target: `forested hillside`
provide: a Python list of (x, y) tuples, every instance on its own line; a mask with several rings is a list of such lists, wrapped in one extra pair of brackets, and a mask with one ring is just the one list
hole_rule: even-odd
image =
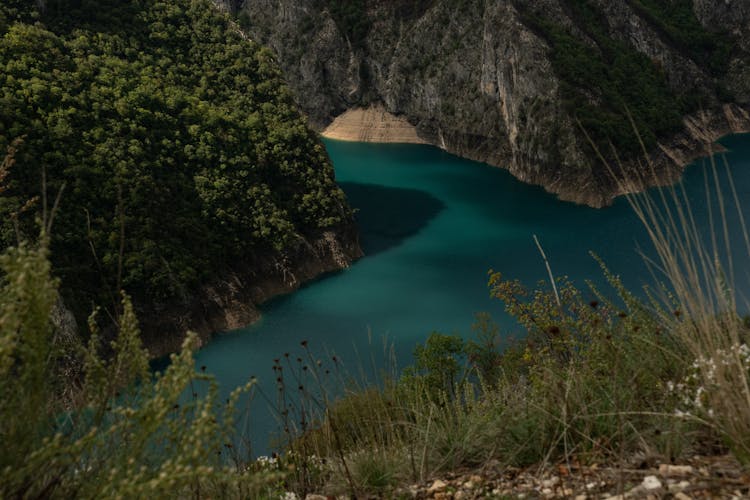
[(313, 241), (328, 230), (350, 226), (351, 213), (342, 191), (335, 184), (333, 170), (321, 143), (299, 114), (270, 52), (245, 38), (209, 0), (104, 0), (3, 1), (0, 7), (0, 152), (15, 144), (15, 164), (9, 169), (0, 203), (0, 248), (39, 232), (35, 220), (64, 187), (52, 230), (52, 262), (61, 279), (67, 302), (82, 318), (94, 304), (112, 305), (118, 288), (125, 288), (141, 306), (153, 310), (189, 305), (196, 290), (238, 269), (256, 271), (261, 260), (280, 259), (307, 240)]

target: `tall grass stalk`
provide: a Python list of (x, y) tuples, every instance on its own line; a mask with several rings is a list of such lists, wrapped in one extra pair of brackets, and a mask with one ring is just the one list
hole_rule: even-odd
[[(740, 275), (734, 259), (739, 256), (744, 261), (750, 261), (750, 239), (743, 212), (726, 157), (721, 157), (724, 174), (728, 180), (729, 195), (725, 194), (720, 181), (720, 167), (715, 156), (711, 154), (704, 169), (705, 202), (708, 215), (708, 232), (699, 226), (683, 182), (649, 191), (627, 195), (627, 200), (646, 231), (655, 252), (655, 258), (643, 255), (657, 282), (655, 309), (669, 330), (686, 349), (695, 370), (688, 388), (692, 402), (681, 415), (707, 423), (720, 433), (739, 459), (750, 462), (750, 356), (747, 350), (748, 330), (738, 312), (740, 306), (737, 285), (740, 279), (747, 280), (749, 274)], [(620, 175), (616, 175), (612, 166), (601, 157), (624, 192), (631, 186), (659, 185), (660, 181), (653, 163), (647, 154), (641, 169), (647, 175), (637, 178), (625, 174), (621, 164), (617, 164)], [(736, 211), (739, 224), (729, 227), (729, 210)], [(741, 255), (737, 255), (733, 247), (743, 246)]]

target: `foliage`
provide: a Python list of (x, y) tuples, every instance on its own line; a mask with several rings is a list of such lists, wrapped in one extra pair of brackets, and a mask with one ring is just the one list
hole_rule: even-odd
[(594, 47), (576, 35), (571, 31), (538, 13), (527, 13), (527, 22), (541, 32), (550, 44), (553, 67), (562, 82), (561, 94), (565, 100), (565, 104), (602, 151), (606, 153), (610, 151), (609, 140), (621, 156), (630, 156), (640, 153), (640, 146), (624, 111), (628, 110), (632, 116), (647, 148), (655, 147), (656, 137), (679, 128), (681, 117), (679, 103), (668, 87), (664, 76), (654, 65), (649, 58), (622, 42), (612, 39), (606, 32), (598, 12), (585, 0), (574, 0), (569, 3), (574, 7), (573, 11), (581, 17), (585, 32), (594, 41)]
[[(632, 195), (627, 198), (634, 211), (646, 228), (657, 256), (650, 263), (664, 277), (665, 287), (652, 296), (662, 320), (684, 347), (692, 366), (689, 373), (674, 383), (686, 385), (694, 408), (685, 408), (683, 400), (678, 413), (689, 420), (697, 420), (710, 427), (719, 435), (740, 461), (750, 464), (750, 373), (747, 354), (747, 345), (750, 339), (747, 321), (737, 314), (741, 307), (737, 279), (746, 280), (747, 276), (734, 262), (735, 258), (750, 259), (750, 238), (742, 216), (742, 208), (733, 182), (729, 182), (730, 193), (724, 193), (719, 183), (716, 159), (712, 157), (706, 169), (706, 200), (709, 216), (707, 236), (696, 224), (690, 200), (683, 190), (673, 186), (659, 190), (659, 196)], [(727, 210), (733, 207), (724, 200), (729, 194), (741, 219), (731, 234), (727, 221)], [(744, 243), (739, 252), (733, 252), (733, 242)]]
[(458, 335), (449, 335), (433, 332), (428, 338), (424, 345), (418, 345), (414, 351), (414, 366), (406, 369), (404, 374), (407, 379), (415, 377), (421, 378), (428, 390), (434, 394), (443, 393), (454, 395), (457, 387), (462, 366), (462, 358), (464, 354), (464, 341)]
[[(333, 170), (322, 145), (300, 115), (269, 51), (244, 38), (209, 0), (147, 1), (50, 0), (41, 12), (30, 2), (4, 2), (0, 9), (8, 27), (0, 33), (0, 150), (5, 150), (15, 138), (23, 136), (0, 203), (0, 247), (11, 245), (17, 238), (10, 219), (27, 200), (46, 194), (52, 199), (63, 183), (67, 183), (51, 243), (53, 264), (67, 291), (73, 291), (79, 317), (94, 303), (113, 305), (109, 290), (127, 289), (137, 304), (156, 307), (188, 299), (188, 292), (239, 262), (254, 263), (256, 255), (289, 249), (303, 236), (313, 236), (350, 218), (343, 192), (335, 184)], [(33, 235), (35, 212), (29, 211), (19, 219), (22, 236)], [(39, 192), (44, 177), (47, 193)]]
[[(588, 0), (567, 0), (566, 4), (576, 24), (576, 30), (566, 27), (549, 18), (540, 10), (527, 10), (523, 12), (525, 21), (542, 35), (550, 43), (553, 69), (562, 81), (561, 93), (567, 107), (594, 141), (600, 151), (609, 156), (613, 148), (621, 157), (632, 158), (642, 153), (642, 147), (634, 131), (634, 124), (648, 150), (655, 147), (657, 138), (674, 132), (680, 128), (682, 115), (707, 106), (705, 93), (698, 88), (674, 88), (669, 85), (661, 65), (626, 43), (615, 39), (609, 34), (606, 21), (598, 8)], [(707, 32), (695, 18), (690, 1), (662, 2), (648, 0), (631, 2), (675, 42), (684, 48), (698, 62), (704, 63), (718, 74), (727, 66), (729, 41), (722, 35)]]
[[(249, 390), (250, 384), (235, 390), (225, 404), (219, 403), (216, 381), (208, 375), (196, 373), (192, 356), (197, 338), (189, 334), (180, 354), (172, 356), (172, 364), (151, 383), (147, 353), (140, 344), (137, 322), (128, 297), (123, 295), (119, 334), (111, 345), (112, 356), (106, 359), (99, 354), (98, 335), (94, 334), (88, 348), (81, 347), (85, 361), (85, 378), (79, 381), (77, 408), (72, 411), (54, 390), (59, 382), (60, 341), (49, 320), (57, 295), (45, 244), (36, 249), (25, 244), (5, 252), (0, 259), (5, 278), (0, 291), (0, 441), (0, 495), (4, 498), (59, 498), (146, 497), (155, 498), (205, 495), (226, 498), (247, 498), (270, 487), (281, 478), (281, 473), (253, 472), (231, 464), (220, 455), (232, 442), (234, 408), (240, 396)], [(199, 384), (207, 386), (205, 396), (184, 397)]]
[(355, 48), (362, 48), (365, 43), (367, 35), (371, 27), (371, 23), (368, 17), (367, 10), (366, 0), (321, 0), (323, 7), (328, 9), (339, 29), (348, 39)]
[[(315, 418), (289, 443), (299, 465), (311, 457), (328, 465), (302, 491), (324, 491), (330, 494), (352, 493), (387, 496), (399, 484), (423, 480), (442, 472), (481, 465), (492, 459), (515, 467), (565, 459), (589, 462), (624, 459), (634, 453), (659, 454), (667, 461), (695, 448), (711, 431), (695, 421), (679, 418), (673, 413), (677, 399), (668, 382), (682, 379), (688, 372), (688, 361), (682, 357), (683, 345), (665, 329), (662, 318), (623, 287), (619, 278), (603, 269), (617, 297), (612, 301), (592, 285), (586, 294), (562, 277), (557, 284), (560, 306), (553, 291), (543, 284), (531, 290), (494, 272), (490, 276), (491, 295), (502, 301), (524, 330), (525, 339), (500, 348), (497, 328), (486, 315), (479, 316), (475, 325), (476, 341), (435, 333), (414, 351), (414, 364), (400, 376), (389, 377), (375, 385), (349, 387), (343, 399), (317, 397), (320, 406)], [(314, 381), (327, 379), (310, 365)], [(302, 408), (307, 404), (300, 402), (287, 407)]]
[(732, 43), (725, 34), (708, 32), (696, 17), (692, 0), (679, 0), (667, 2), (655, 0), (632, 0), (630, 3), (667, 37), (669, 41), (677, 46), (698, 64), (709, 68), (715, 76), (720, 76), (727, 71), (732, 47)]

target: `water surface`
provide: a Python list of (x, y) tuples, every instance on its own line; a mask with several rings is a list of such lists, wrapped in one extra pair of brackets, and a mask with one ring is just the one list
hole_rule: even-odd
[[(400, 364), (407, 364), (413, 348), (433, 331), (470, 336), (475, 313), (483, 310), (492, 314), (506, 336), (519, 332), (514, 322), (503, 314), (502, 304), (490, 299), (486, 285), (489, 268), (530, 285), (546, 278), (546, 269), (531, 235), (537, 235), (556, 275), (568, 275), (583, 288), (585, 280), (603, 281), (600, 269), (588, 252), (594, 251), (634, 289), (651, 278), (635, 248), (649, 249), (645, 234), (624, 198), (609, 208), (598, 210), (559, 201), (539, 187), (522, 184), (503, 170), (456, 157), (430, 146), (326, 142), (338, 179), (356, 210), (366, 256), (347, 270), (319, 280), (294, 293), (264, 305), (262, 321), (250, 327), (221, 335), (197, 354), (198, 362), (217, 376), (225, 392), (257, 375), (266, 394), (273, 397), (276, 376), (271, 369), (274, 360), (288, 351), (295, 358), (303, 341), (308, 341), (311, 350), (325, 360), (334, 353), (350, 367), (370, 366), (370, 350), (379, 351), (386, 335)], [(750, 135), (725, 138), (738, 196), (750, 204)], [(251, 418), (253, 448), (256, 453), (268, 452), (268, 434), (277, 427), (262, 398), (256, 398)], [(685, 184), (699, 223), (707, 228), (704, 189), (705, 160), (686, 169)], [(730, 227), (738, 225), (737, 211), (729, 211)], [(749, 282), (744, 260), (738, 263), (745, 282)]]

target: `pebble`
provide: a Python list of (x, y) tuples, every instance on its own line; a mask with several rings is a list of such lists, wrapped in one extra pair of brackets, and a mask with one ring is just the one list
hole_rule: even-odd
[(677, 500), (692, 500), (691, 497), (682, 492), (678, 492), (674, 495), (674, 499)]
[(549, 479), (545, 480), (542, 481), (542, 487), (545, 488), (549, 488), (553, 487), (559, 483), (560, 481), (559, 477), (556, 477), (556, 476)]
[(662, 482), (655, 476), (651, 475), (645, 477), (641, 485), (644, 489), (649, 491), (659, 489), (662, 487)]
[(322, 495), (312, 494), (308, 494), (307, 496), (306, 494), (305, 500), (327, 500), (327, 497)]
[(434, 481), (432, 485), (428, 488), (427, 492), (428, 494), (432, 494), (444, 490), (447, 486), (447, 484), (443, 481), (439, 479)]
[(668, 489), (669, 491), (674, 493), (675, 492), (681, 491), (689, 487), (691, 484), (688, 480), (684, 480), (677, 483), (668, 485)]
[(692, 474), (694, 470), (692, 466), (686, 465), (681, 465), (661, 464), (659, 467), (659, 474), (663, 476), (684, 476)]

